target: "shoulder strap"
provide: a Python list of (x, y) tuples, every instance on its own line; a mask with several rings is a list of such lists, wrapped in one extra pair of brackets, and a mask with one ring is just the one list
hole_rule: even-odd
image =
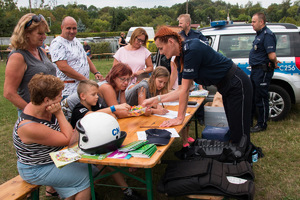
[(18, 128), (20, 128), (25, 125), (27, 124), (34, 123), (38, 123), (34, 121), (29, 121), (27, 122), (26, 122), (18, 126)]

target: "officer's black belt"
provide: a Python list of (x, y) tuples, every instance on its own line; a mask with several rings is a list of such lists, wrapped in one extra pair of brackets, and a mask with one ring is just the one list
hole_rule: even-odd
[(231, 79), (235, 73), (237, 69), (237, 65), (234, 63), (233, 63), (231, 68), (230, 68), (225, 76), (226, 77), (223, 77), (221, 81), (217, 84), (216, 83), (217, 88), (220, 88), (225, 85), (227, 81)]
[(253, 69), (264, 69), (268, 66), (265, 64), (258, 64), (260, 65), (254, 65), (250, 67)]

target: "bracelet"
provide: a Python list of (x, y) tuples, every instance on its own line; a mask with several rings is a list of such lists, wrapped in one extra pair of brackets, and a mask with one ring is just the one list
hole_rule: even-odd
[(98, 74), (102, 74), (98, 71), (94, 73), (94, 75)]
[(159, 95), (158, 94), (157, 98), (160, 103), (161, 101), (161, 96)]
[(115, 107), (113, 106), (115, 105), (111, 106), (110, 107), (112, 113), (116, 111)]

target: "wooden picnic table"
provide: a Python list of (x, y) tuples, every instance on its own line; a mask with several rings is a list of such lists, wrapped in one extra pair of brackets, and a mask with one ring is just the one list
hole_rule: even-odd
[[(136, 179), (147, 185), (146, 186), (148, 200), (153, 200), (152, 175), (152, 168), (157, 164), (159, 164), (162, 157), (167, 151), (173, 142), (175, 138), (171, 138), (169, 143), (164, 146), (158, 146), (157, 151), (153, 154), (151, 158), (139, 158), (133, 157), (129, 159), (124, 159), (106, 158), (102, 160), (83, 158), (80, 159), (79, 162), (89, 164), (90, 182), (91, 183), (92, 199), (95, 199), (94, 183), (94, 179), (92, 175), (92, 169), (91, 164), (96, 164), (105, 165), (109, 166), (113, 168), (117, 171)], [(127, 134), (127, 136), (123, 143), (125, 145), (138, 140), (137, 131), (144, 131), (149, 128), (142, 128), (139, 126), (158, 126), (164, 121), (168, 119), (166, 118), (152, 115), (150, 116), (142, 116), (118, 119), (121, 131), (125, 131)], [(193, 107), (187, 107), (187, 113), (191, 115), (185, 117), (183, 124), (176, 126), (170, 128), (175, 128), (178, 133), (180, 133), (187, 123), (190, 121), (202, 102), (203, 102), (204, 98), (190, 98), (189, 100), (198, 102), (197, 106)], [(143, 168), (145, 171), (145, 180), (134, 176), (123, 170), (119, 167), (126, 167)], [(167, 109), (177, 111), (179, 106), (165, 106)]]

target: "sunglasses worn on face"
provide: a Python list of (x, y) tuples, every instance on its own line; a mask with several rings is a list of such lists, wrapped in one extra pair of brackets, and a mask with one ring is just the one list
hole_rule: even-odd
[(33, 15), (31, 20), (26, 23), (24, 29), (28, 28), (32, 23), (33, 21), (36, 22), (40, 22), (41, 20), (45, 20), (44, 16), (40, 14), (38, 15)]
[(145, 40), (142, 40), (138, 38), (136, 38), (138, 42), (139, 43), (144, 44), (145, 42)]

